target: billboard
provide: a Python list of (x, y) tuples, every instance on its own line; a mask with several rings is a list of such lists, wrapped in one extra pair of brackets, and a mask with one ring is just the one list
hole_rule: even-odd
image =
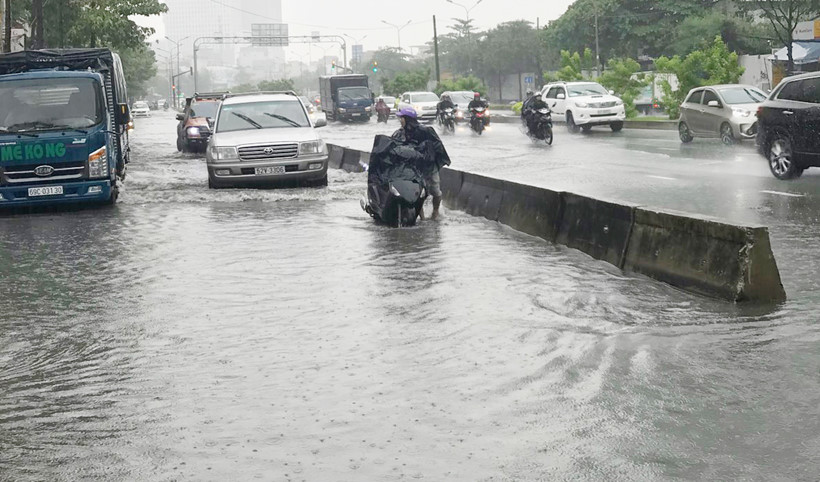
[(363, 45), (352, 45), (352, 62), (357, 63), (361, 62), (363, 58), (363, 52), (364, 54)]
[(820, 19), (815, 19), (817, 20), (802, 22), (798, 23), (793, 33), (793, 39), (797, 41), (800, 40), (820, 40)]
[(289, 44), (288, 35), (288, 24), (263, 24), (255, 23), (251, 25), (251, 42), (253, 46), (270, 47), (287, 47)]

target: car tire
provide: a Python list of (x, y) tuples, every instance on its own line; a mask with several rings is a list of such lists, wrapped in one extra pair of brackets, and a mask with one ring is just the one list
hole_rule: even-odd
[(691, 131), (688, 126), (685, 122), (680, 122), (678, 127), (679, 135), (681, 142), (685, 144), (692, 142), (694, 138), (691, 133)]
[(326, 187), (328, 184), (328, 177), (326, 173), (322, 178), (314, 181), (310, 183), (310, 186), (315, 187)]
[(179, 137), (178, 136), (176, 143), (176, 147), (178, 152), (183, 152), (183, 140)]
[(797, 167), (794, 161), (792, 142), (789, 136), (782, 132), (774, 132), (770, 140), (767, 145), (766, 153), (770, 169), (772, 173), (777, 179), (784, 180), (790, 180), (799, 177), (802, 173), (802, 169)]
[(582, 125), (581, 128), (582, 132), (587, 133), (591, 131), (592, 127), (591, 125)]
[(580, 131), (580, 127), (575, 124), (574, 119), (574, 118), (571, 111), (567, 111), (566, 116), (566, 122), (567, 128), (570, 133), (577, 133)]
[(720, 138), (724, 145), (730, 146), (735, 144), (735, 138), (731, 126), (727, 123), (723, 123), (720, 128)]
[(223, 187), (221, 184), (216, 181), (213, 177), (209, 175), (208, 178), (208, 188), (211, 189), (218, 189)]
[(615, 122), (609, 125), (612, 132), (619, 132), (623, 129), (624, 125), (624, 123), (619, 121), (620, 122)]

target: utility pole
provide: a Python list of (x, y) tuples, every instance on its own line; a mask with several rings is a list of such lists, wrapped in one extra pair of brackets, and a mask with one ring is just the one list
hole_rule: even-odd
[(437, 16), (433, 15), (434, 42), (435, 65), (436, 69), (436, 78), (437, 84), (438, 86), (441, 82), (440, 67), (438, 42), (437, 31), (436, 17)]
[(4, 33), (3, 31), (4, 40), (3, 51), (7, 53), (11, 51), (11, 28), (12, 30), (11, 0), (4, 0)]
[(32, 49), (41, 49), (45, 47), (44, 36), (44, 0), (32, 0), (32, 12), (34, 27)]
[(595, 13), (595, 32), (596, 54), (596, 67), (598, 78), (600, 78), (602, 74), (601, 69), (599, 39), (598, 16), (599, 16), (598, 11), (597, 5), (596, 4)]
[(413, 20), (409, 20), (404, 24), (400, 26), (395, 24), (393, 24), (382, 19), (382, 23), (386, 23), (384, 24), (391, 26), (397, 30), (398, 40), (398, 49), (399, 53), (402, 53), (401, 40), (401, 32), (405, 27), (409, 26), (412, 21)]

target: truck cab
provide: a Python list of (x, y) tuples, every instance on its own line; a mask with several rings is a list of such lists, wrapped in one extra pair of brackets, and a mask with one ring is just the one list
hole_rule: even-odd
[[(128, 153), (128, 122), (130, 118), (127, 102), (115, 102), (113, 81), (121, 83), (120, 88), (124, 93), (124, 80), (112, 71), (120, 68), (110, 51), (104, 51), (111, 62), (99, 71), (93, 68), (72, 70), (64, 68), (28, 69), (25, 65), (37, 65), (38, 61), (25, 58), (20, 62), (10, 62), (9, 57), (32, 52), (22, 52), (0, 57), (0, 208), (79, 202), (114, 203), (118, 194), (118, 183), (124, 176)], [(3, 75), (4, 70), (19, 71)], [(102, 52), (94, 50), (92, 58)]]
[(374, 96), (368, 85), (369, 80), (366, 75), (351, 74), (343, 75), (320, 77), (320, 84), (322, 107), (326, 114), (328, 120), (361, 121), (367, 122), (371, 120), (374, 102)]

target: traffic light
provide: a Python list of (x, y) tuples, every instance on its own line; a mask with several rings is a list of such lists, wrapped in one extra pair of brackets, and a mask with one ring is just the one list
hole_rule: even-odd
[(332, 60), (331, 70), (334, 71), (335, 71), (337, 66), (336, 61), (337, 60)]
[(372, 70), (374, 73), (378, 72), (378, 63), (377, 61), (373, 61), (373, 65)]

